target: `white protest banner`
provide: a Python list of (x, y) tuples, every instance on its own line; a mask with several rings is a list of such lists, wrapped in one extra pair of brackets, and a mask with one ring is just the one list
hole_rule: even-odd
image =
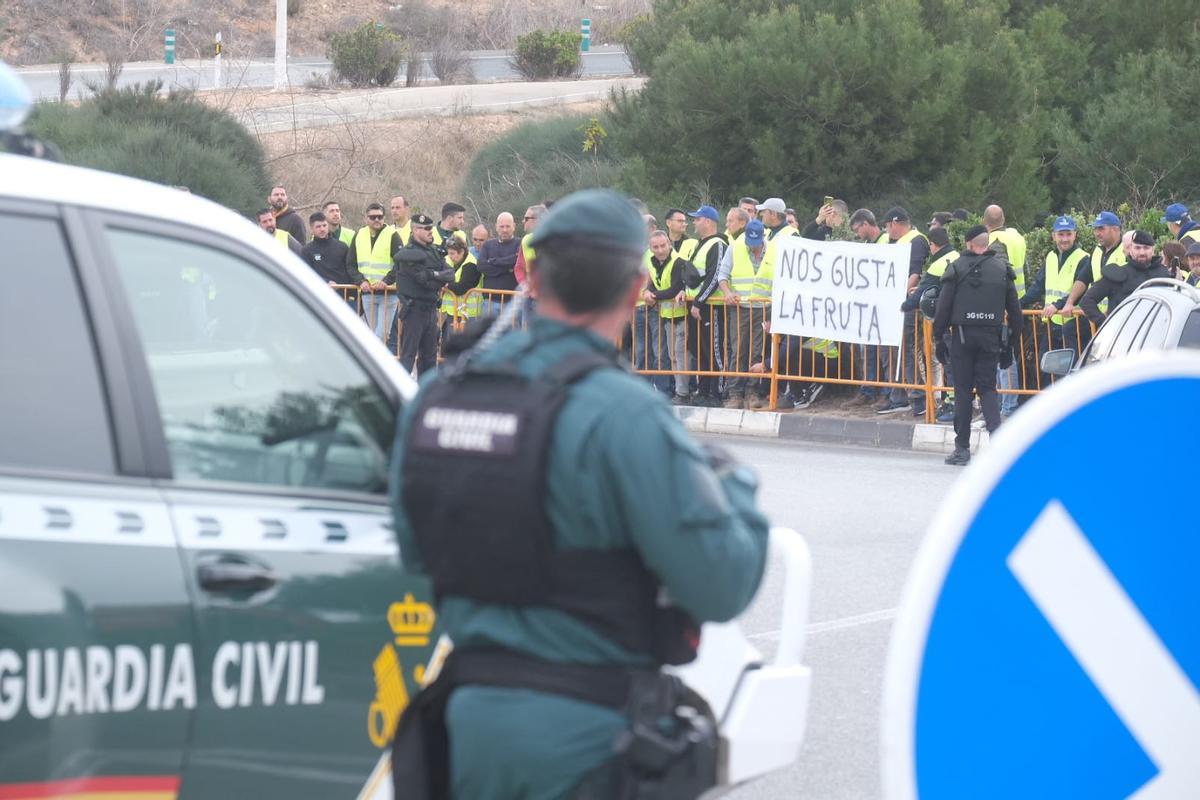
[(775, 248), (771, 332), (851, 343), (886, 345), (900, 345), (904, 318), (900, 306), (905, 299), (911, 244), (872, 244), (810, 240), (797, 237), (788, 237), (770, 244)]

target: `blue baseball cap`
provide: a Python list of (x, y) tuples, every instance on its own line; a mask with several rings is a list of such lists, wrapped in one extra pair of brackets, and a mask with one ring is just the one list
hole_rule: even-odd
[(1165, 222), (1172, 223), (1180, 223), (1189, 218), (1189, 212), (1186, 206), (1180, 203), (1173, 203), (1165, 209), (1163, 218)]
[(764, 241), (764, 224), (760, 221), (756, 219), (750, 221), (744, 230), (744, 234), (745, 242), (748, 247), (757, 247), (762, 245)]
[(1091, 225), (1094, 228), (1108, 226), (1121, 227), (1121, 222), (1118, 216), (1114, 213), (1110, 211), (1101, 211)]
[(701, 205), (698, 209), (692, 212), (688, 212), (687, 216), (694, 218), (705, 218), (720, 223), (720, 217), (715, 208), (709, 205)]
[(1067, 215), (1057, 216), (1052, 227), (1052, 231), (1076, 231), (1077, 227), (1076, 220), (1072, 217)]

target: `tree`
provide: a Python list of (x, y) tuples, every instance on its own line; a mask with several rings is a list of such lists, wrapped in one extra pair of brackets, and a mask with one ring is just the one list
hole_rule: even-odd
[(1200, 144), (1191, 133), (1200, 122), (1200, 113), (1192, 103), (1178, 101), (1180, 87), (1188, 86), (1200, 62), (1194, 54), (1185, 60), (1162, 49), (1151, 53), (1127, 55), (1119, 62), (1106, 91), (1096, 93), (1096, 100), (1085, 110), (1078, 126), (1060, 124), (1056, 129), (1059, 158), (1058, 168), (1068, 201), (1084, 206), (1111, 208), (1127, 202), (1135, 213), (1182, 198), (1194, 198), (1200, 195)]
[(1114, 207), (1125, 201), (1138, 211), (1172, 198), (1195, 198), (1200, 192), (1200, 170), (1190, 132), (1197, 112), (1185, 91), (1200, 64), (1200, 24), (1165, 0), (1097, 0), (1069, 5), (1043, 0), (879, 0), (867, 8), (854, 0), (745, 0), (657, 0), (653, 13), (630, 24), (621, 35), (633, 61), (649, 77), (641, 93), (615, 96), (608, 132), (623, 161), (622, 182), (684, 197), (779, 194), (800, 207), (829, 192), (856, 204), (880, 208), (900, 203), (916, 214), (957, 206), (977, 208), (998, 201), (1019, 228), (1039, 224), (1054, 209)]
[(105, 91), (76, 105), (41, 103), (35, 107), (26, 126), (29, 132), (58, 146), (66, 162), (91, 167), (166, 184), (187, 186), (191, 191), (248, 215), (258, 208), (270, 187), (263, 152), (257, 140), (230, 114), (200, 102), (188, 91), (160, 95), (161, 83), (152, 82), (146, 85)]

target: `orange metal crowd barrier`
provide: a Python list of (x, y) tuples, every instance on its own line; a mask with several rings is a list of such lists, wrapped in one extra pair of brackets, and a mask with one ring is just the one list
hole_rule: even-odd
[[(673, 377), (677, 391), (697, 377), (721, 380), (726, 395), (731, 382), (735, 392), (741, 390), (741, 380), (754, 380), (753, 390), (766, 396), (768, 408), (775, 409), (782, 382), (813, 383), (866, 387), (878, 396), (898, 390), (916, 407), (924, 406), (926, 421), (934, 421), (939, 397), (952, 392), (944, 366), (936, 361), (931, 322), (917, 313), (908, 315), (902, 346), (859, 345), (775, 334), (765, 335), (769, 330), (770, 306), (765, 300), (731, 305), (709, 305), (699, 309), (699, 319), (689, 305), (687, 317), (667, 320), (639, 307), (621, 348), (635, 372), (651, 377)], [(1056, 325), (1039, 310), (1024, 311), (1022, 333), (1015, 349), (1012, 387), (997, 390), (1003, 395), (1034, 395), (1055, 380), (1038, 369), (1042, 353), (1065, 346), (1081, 354), (1096, 329), (1078, 313), (1062, 325)], [(677, 357), (680, 328), (686, 341), (686, 357)]]
[[(939, 400), (953, 391), (945, 367), (935, 360), (931, 322), (917, 313), (907, 314), (904, 341), (900, 347), (850, 344), (770, 333), (770, 301), (746, 300), (736, 305), (687, 303), (663, 317), (658, 306), (639, 306), (619, 346), (623, 357), (635, 372), (660, 381), (661, 388), (683, 394), (697, 390), (711, 395), (745, 392), (765, 398), (766, 408), (775, 409), (784, 383), (813, 383), (865, 387), (878, 396), (899, 389), (912, 404), (924, 405), (927, 422), (933, 420)], [(1002, 395), (1034, 395), (1056, 380), (1038, 369), (1043, 352), (1066, 347), (1081, 354), (1096, 330), (1079, 312), (1059, 326), (1039, 310), (1024, 311), (1021, 337), (1014, 349), (1013, 386), (997, 390)], [(386, 345), (389, 341), (389, 320), (396, 323), (395, 354), (397, 358), (402, 324), (395, 317), (400, 301), (393, 288), (361, 293), (356, 285), (332, 286)], [(451, 311), (445, 312), (443, 332), (460, 331), (472, 317), (500, 315), (520, 292), (474, 288), (455, 298)], [(525, 314), (515, 324), (526, 325)]]
[[(403, 301), (391, 285), (379, 290), (360, 291), (358, 286), (349, 284), (335, 284), (330, 285), (386, 346), (392, 341), (393, 357), (399, 358), (399, 346), (404, 322), (398, 319), (398, 312)], [(461, 331), (472, 317), (500, 315), (518, 293), (514, 291), (474, 288), (460, 296), (453, 295), (447, 291), (443, 291), (443, 300), (453, 297), (453, 303), (443, 303), (439, 318), (439, 325), (444, 332)], [(516, 322), (522, 326), (526, 321), (523, 317)], [(391, 325), (395, 325), (395, 335), (391, 336)]]

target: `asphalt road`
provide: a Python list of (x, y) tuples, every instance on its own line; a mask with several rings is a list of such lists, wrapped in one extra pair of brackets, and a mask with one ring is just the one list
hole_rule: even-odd
[[(203, 89), (215, 88), (213, 59), (180, 61), (171, 66), (155, 62), (134, 62), (124, 65), (117, 85), (126, 86), (158, 79), (163, 81), (165, 88), (184, 87)], [(270, 88), (274, 82), (274, 65), (271, 59), (237, 59), (227, 56), (223, 60), (221, 86), (228, 87)], [(598, 46), (583, 55), (583, 78), (631, 76), (633, 72), (624, 50), (618, 46)], [(521, 80), (509, 63), (510, 53), (503, 51), (475, 51), (469, 54), (471, 67), (477, 83)], [(17, 68), (38, 100), (59, 98), (59, 65), (41, 65)], [(291, 58), (288, 65), (289, 82), (296, 87), (301, 88), (315, 76), (328, 77), (331, 66), (328, 60), (317, 58)], [(103, 82), (106, 67), (102, 64), (74, 64), (70, 97), (89, 94), (87, 83)], [(425, 79), (434, 80), (426, 62), (421, 73)], [(402, 65), (400, 72), (402, 80), (405, 70)]]
[[(870, 800), (881, 795), (879, 772), (879, 711), (888, 638), (903, 584), (921, 539), (942, 497), (962, 471), (942, 465), (940, 456), (885, 450), (844, 448), (775, 441), (758, 442), (739, 437), (707, 437), (728, 448), (760, 474), (760, 499), (774, 525), (794, 528), (805, 536), (813, 555), (814, 581), (806, 661), (814, 672), (806, 739), (801, 760), (791, 768), (762, 778), (724, 796), (739, 800)], [(770, 613), (780, 592), (769, 567), (765, 587), (743, 620), (743, 629), (768, 657), (773, 651), (777, 618)]]

